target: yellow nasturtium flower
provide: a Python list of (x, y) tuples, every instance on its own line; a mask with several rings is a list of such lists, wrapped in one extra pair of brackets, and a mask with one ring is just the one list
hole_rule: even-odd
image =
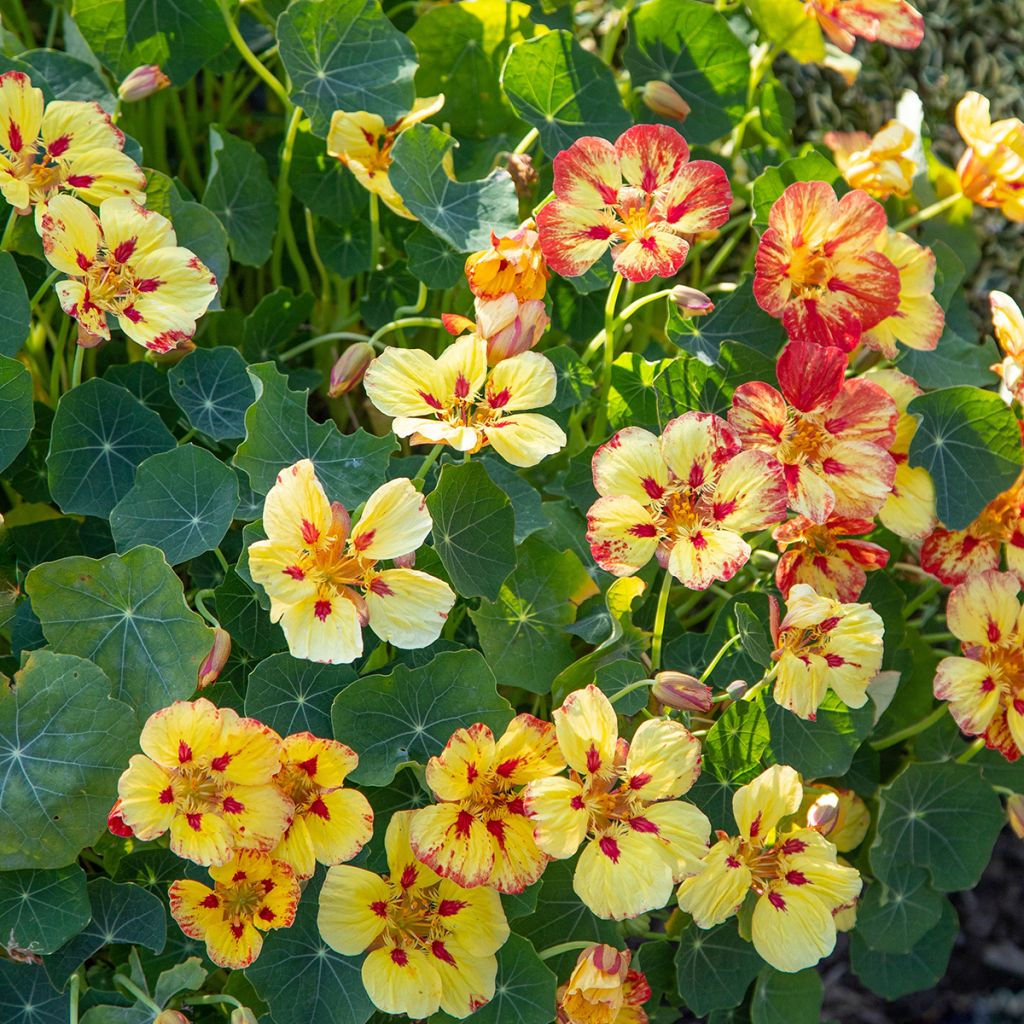
[(652, 995), (644, 973), (630, 969), (631, 951), (620, 950), (605, 944), (595, 944), (582, 951), (567, 983), (557, 990), (557, 1024), (647, 1024), (648, 1017), (642, 1006)]
[(1004, 355), (1003, 361), (990, 367), (1001, 379), (1000, 392), (1007, 405), (1015, 401), (1024, 402), (1024, 315), (1015, 301), (1003, 291), (991, 291), (989, 299), (995, 337)]
[(836, 165), (851, 188), (863, 190), (876, 199), (883, 200), (893, 195), (902, 197), (908, 195), (911, 190), (916, 164), (907, 154), (917, 141), (913, 131), (899, 121), (891, 120), (872, 137), (864, 132), (827, 132), (823, 141), (832, 150)]
[(1024, 221), (1024, 122), (1017, 118), (1008, 118), (992, 122), (989, 99), (977, 93), (969, 91), (957, 105), (955, 117), (957, 129), (968, 147), (959, 162), (957, 172), (963, 193), (974, 202), (985, 207), (1000, 208), (1006, 217), (1015, 221)]
[(549, 272), (543, 258), (538, 234), (532, 221), (528, 221), (515, 231), (503, 236), (491, 235), (491, 247), (471, 254), (466, 258), (465, 271), (467, 282), (474, 297), (485, 301), (497, 299), (510, 294), (515, 296), (521, 303), (544, 298)]

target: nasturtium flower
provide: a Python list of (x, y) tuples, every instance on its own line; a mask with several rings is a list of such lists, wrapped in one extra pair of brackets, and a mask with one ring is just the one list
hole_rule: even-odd
[(145, 202), (145, 176), (132, 159), (122, 152), (125, 137), (98, 103), (56, 100), (44, 105), (43, 91), (32, 86), (29, 76), (19, 71), (0, 73), (0, 192), (11, 206), (24, 213), (62, 193), (71, 193), (94, 205), (113, 197), (126, 197), (139, 202)]
[(844, 603), (819, 595), (809, 585), (797, 583), (790, 589), (786, 614), (780, 625), (772, 657), (777, 663), (773, 695), (775, 702), (805, 720), (812, 720), (830, 688), (850, 708), (860, 708), (868, 701), (867, 686), (881, 668), (884, 626), (879, 615), (868, 604)]
[(491, 233), (491, 247), (468, 255), (465, 266), (465, 274), (470, 290), (477, 299), (492, 300), (511, 294), (521, 302), (543, 299), (550, 274), (545, 263), (538, 234), (532, 221), (528, 221), (516, 230), (502, 236)]
[(203, 865), (225, 864), (237, 849), (252, 849), (267, 852), (274, 848), (291, 822), (294, 809), (293, 802), (272, 783), (281, 766), (282, 740), (273, 730), (252, 718), (240, 718), (232, 709), (218, 708), (202, 697), (194, 702), (179, 701), (150, 715), (139, 737), (143, 753), (132, 756), (118, 783), (121, 819), (141, 841), (152, 840), (170, 830), (170, 848), (176, 855)]
[(884, 208), (864, 192), (856, 189), (837, 199), (832, 186), (820, 180), (790, 184), (770, 209), (768, 229), (762, 234), (755, 257), (754, 295), (762, 310), (781, 320), (790, 338), (851, 351), (860, 342), (862, 333), (899, 311), (900, 275), (895, 265), (880, 249), (886, 239), (887, 221)]
[(989, 294), (989, 299), (995, 337), (1004, 355), (1003, 361), (990, 367), (1001, 379), (1000, 392), (1004, 400), (1010, 405), (1014, 400), (1024, 403), (1024, 315), (1015, 301), (1008, 295), (1000, 291), (994, 291)]
[(475, 453), (488, 444), (506, 461), (518, 467), (530, 467), (565, 447), (565, 433), (551, 418), (524, 410), (543, 408), (554, 400), (558, 378), (552, 362), (536, 352), (526, 352), (500, 361), (488, 372), (486, 340), (474, 334), (456, 340), (437, 359), (420, 349), (388, 348), (371, 363), (364, 378), (364, 390), (377, 410), (393, 418), (392, 429), (398, 437), (410, 437), (413, 444), (446, 444), (462, 452)]
[(523, 795), (527, 815), (532, 819), (537, 847), (554, 859), (566, 859), (584, 846), (575, 870), (574, 890), (586, 906), (599, 917), (622, 920), (665, 906), (674, 884), (698, 869), (711, 830), (707, 818), (693, 805), (678, 799), (693, 786), (700, 772), (700, 744), (681, 723), (663, 717), (642, 722), (630, 743), (619, 737), (616, 714), (608, 698), (594, 684), (570, 694), (553, 715), (559, 746), (570, 769), (570, 776), (539, 779), (528, 784)]
[(835, 45), (845, 52), (852, 51), (857, 37), (873, 42), (879, 42), (901, 49), (915, 49), (922, 42), (924, 34), (924, 17), (906, 0), (808, 0), (804, 7), (808, 14), (816, 19), (824, 32)]
[(747, 562), (751, 550), (742, 535), (761, 530), (785, 518), (786, 490), (780, 463), (763, 451), (745, 451), (735, 431), (719, 417), (703, 412), (689, 412), (669, 422), (660, 437), (636, 426), (622, 429), (596, 451), (593, 458), (593, 481), (600, 498), (589, 508), (587, 538), (597, 565), (618, 576), (632, 575), (654, 558), (689, 589), (705, 589), (717, 580), (728, 580)]
[(378, 638), (403, 649), (417, 649), (431, 644), (438, 636), (456, 597), (447, 584), (429, 574), (408, 568), (380, 568), (381, 561), (401, 559), (417, 551), (433, 525), (423, 498), (408, 479), (398, 478), (385, 483), (367, 499), (361, 517), (354, 526), (343, 505), (329, 502), (310, 460), (305, 459), (281, 471), (266, 498), (262, 522), (268, 538), (251, 544), (248, 553), (251, 578), (263, 586), (271, 600), (270, 620), (281, 623), (293, 657), (328, 663), (350, 663), (363, 653), (362, 628), (368, 624)]
[(217, 294), (217, 279), (192, 251), (178, 246), (171, 221), (127, 198), (106, 199), (100, 206), (98, 218), (88, 206), (71, 196), (58, 195), (41, 208), (39, 219), (44, 253), (51, 266), (69, 277), (55, 286), (63, 311), (78, 321), (80, 333), (91, 341), (111, 338), (106, 315), (114, 316), (120, 329), (134, 341), (156, 353), (165, 353), (192, 340), (197, 322)]
[(1019, 600), (1020, 580), (1013, 574), (989, 570), (973, 575), (950, 592), (946, 620), (951, 632), (962, 642), (963, 657), (945, 657), (937, 667), (933, 686), (936, 697), (949, 703), (950, 712), (963, 732), (972, 736), (983, 736), (987, 747), (1000, 751), (1009, 761), (1016, 761), (1024, 751), (1024, 611)]
[(371, 838), (373, 829), (373, 811), (366, 797), (356, 790), (343, 788), (344, 779), (358, 765), (358, 756), (348, 747), (334, 740), (319, 738), (307, 732), (290, 735), (283, 740), (281, 767), (273, 781), (294, 804), (294, 818), (270, 856), (290, 864), (299, 880), (312, 877), (317, 863), (332, 865), (352, 860)]
[(354, 112), (334, 111), (327, 136), (327, 152), (345, 165), (364, 188), (377, 195), (395, 214), (408, 219), (415, 219), (390, 181), (389, 170), (392, 163), (391, 151), (399, 135), (413, 125), (427, 119), (440, 111), (445, 101), (444, 95), (417, 99), (411, 111), (389, 126), (378, 114), (364, 111)]
[(426, 782), (439, 802), (414, 812), (410, 827), (410, 841), (416, 857), (439, 874), (467, 888), (485, 885), (506, 893), (519, 893), (540, 877), (549, 858), (538, 849), (533, 837), (533, 826), (526, 816), (521, 795), (526, 783), (558, 774), (566, 767), (552, 725), (525, 713), (514, 718), (499, 741), (483, 723), (456, 730), (440, 755), (430, 758), (426, 768)]
[(815, 829), (828, 838), (840, 853), (852, 851), (864, 840), (870, 827), (871, 817), (865, 802), (855, 791), (818, 782), (804, 784), (800, 816), (804, 818), (807, 827)]
[(864, 191), (874, 198), (884, 200), (893, 195), (904, 197), (911, 191), (916, 165), (908, 153), (915, 144), (916, 137), (913, 131), (899, 121), (891, 120), (873, 136), (863, 132), (827, 132), (822, 141), (832, 150), (836, 165), (850, 186)]
[(647, 1024), (648, 1017), (642, 1006), (651, 996), (651, 990), (644, 974), (630, 968), (631, 954), (629, 950), (620, 950), (605, 944), (596, 944), (581, 951), (568, 982), (557, 989), (557, 1007), (556, 1024)]
[(963, 194), (974, 202), (985, 207), (998, 208), (1011, 220), (1024, 222), (1024, 122), (1015, 117), (992, 122), (989, 99), (977, 93), (969, 91), (958, 104), (955, 116), (957, 129), (968, 147), (958, 163), (957, 172)]
[(817, 523), (825, 523), (832, 516), (873, 518), (890, 492), (897, 466), (889, 451), (894, 440), (898, 416), (894, 402), (882, 387), (862, 378), (844, 379), (847, 358), (838, 348), (791, 341), (779, 357), (776, 370), (781, 392), (760, 380), (738, 386), (727, 419), (743, 446), (769, 452), (783, 466), (790, 508)]
[(399, 811), (391, 818), (385, 838), (389, 874), (383, 877), (361, 868), (346, 865), (329, 868), (319, 898), (318, 928), (326, 943), (342, 955), (353, 956), (369, 950), (361, 968), (362, 980), (369, 998), (383, 1013), (407, 1015), (418, 1021), (442, 1009), (451, 1016), (463, 1019), (494, 997), (497, 962), (495, 955), (510, 933), (498, 892), (487, 887), (465, 889), (416, 860), (409, 843), (411, 811)]
[(581, 276), (611, 248), (614, 269), (628, 281), (639, 282), (675, 275), (685, 260), (690, 247), (689, 236), (718, 229), (728, 218), (732, 195), (727, 176), (721, 166), (706, 160), (690, 161), (688, 145), (680, 134), (666, 125), (637, 125), (627, 130), (615, 143), (587, 135), (554, 157), (554, 198), (536, 216), (542, 251), (549, 267), (563, 277)]
[(468, 330), (486, 342), (488, 364), (492, 365), (534, 348), (551, 322), (542, 299), (521, 300), (512, 292), (496, 298), (475, 300), (476, 322), (456, 314), (442, 314), (442, 320), (447, 330), (456, 336)]
[(171, 912), (183, 932), (189, 937), (205, 941), (208, 956), (218, 966), (231, 969), (242, 969), (252, 964), (260, 954), (263, 942), (262, 931), (292, 926), (300, 896), (299, 885), (291, 866), (264, 853), (242, 849), (228, 863), (208, 869), (214, 884), (212, 888), (196, 880), (178, 880), (172, 884), (169, 891)]
[(836, 847), (813, 828), (783, 828), (783, 822), (798, 812), (803, 796), (800, 777), (790, 766), (774, 765), (734, 793), (732, 804), (740, 835), (731, 837), (722, 831), (705, 857), (703, 871), (683, 881), (678, 894), (680, 907), (691, 915), (699, 928), (713, 928), (737, 912), (752, 890), (756, 897), (751, 923), (751, 936), (755, 949), (773, 968), (790, 974), (812, 966), (833, 950), (836, 940), (835, 913), (856, 900), (861, 888), (860, 874), (853, 868), (837, 863)]

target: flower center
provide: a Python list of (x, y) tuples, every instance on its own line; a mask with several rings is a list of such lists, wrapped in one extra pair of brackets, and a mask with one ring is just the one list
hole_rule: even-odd
[(778, 451), (778, 457), (784, 464), (795, 464), (807, 461), (821, 461), (827, 454), (832, 442), (832, 435), (815, 419), (797, 412), (792, 417), (788, 423)]
[(180, 770), (175, 788), (179, 804), (192, 812), (209, 812), (218, 808), (220, 803), (221, 789), (220, 780), (214, 778), (204, 769)]
[(788, 275), (799, 297), (814, 297), (826, 289), (828, 282), (833, 275), (831, 261), (822, 248), (812, 249), (806, 246), (800, 246), (793, 253), (788, 271)]

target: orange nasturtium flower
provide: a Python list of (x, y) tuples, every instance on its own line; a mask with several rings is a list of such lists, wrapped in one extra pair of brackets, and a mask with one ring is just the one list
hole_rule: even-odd
[(851, 188), (863, 190), (875, 199), (884, 200), (893, 195), (902, 197), (908, 195), (911, 190), (916, 164), (907, 154), (914, 145), (916, 137), (911, 129), (897, 120), (890, 120), (874, 137), (865, 132), (827, 132), (823, 138), (824, 143), (832, 150), (836, 165)]
[(111, 197), (126, 197), (141, 202), (145, 201), (145, 176), (132, 159), (123, 153), (124, 135), (112, 122), (110, 117), (96, 102), (54, 101), (45, 105), (42, 90), (33, 87), (28, 76), (22, 72), (10, 71), (0, 75), (0, 192), (11, 206), (23, 213), (61, 193), (72, 193), (95, 205)]
[(689, 412), (669, 422), (660, 438), (639, 427), (623, 428), (594, 453), (593, 480), (600, 498), (589, 508), (587, 538), (597, 565), (618, 576), (633, 575), (654, 556), (672, 575), (690, 589), (705, 589), (717, 580), (728, 580), (749, 560), (750, 548), (741, 535), (763, 529), (786, 518), (786, 489), (780, 464), (764, 451), (745, 451), (733, 429), (723, 420), (709, 413)]
[(334, 111), (327, 138), (327, 152), (346, 166), (364, 188), (377, 195), (395, 214), (408, 219), (416, 219), (408, 210), (390, 180), (389, 171), (392, 161), (391, 150), (399, 135), (408, 128), (436, 114), (444, 105), (445, 99), (443, 95), (417, 99), (411, 111), (390, 126), (377, 114), (364, 111), (350, 112)]
[(456, 340), (436, 359), (424, 350), (388, 348), (370, 364), (363, 381), (366, 395), (379, 411), (394, 418), (391, 429), (399, 437), (410, 437), (413, 444), (446, 444), (462, 452), (475, 453), (488, 444), (506, 461), (518, 467), (530, 467), (565, 447), (565, 433), (551, 418), (524, 410), (543, 408), (554, 400), (558, 380), (554, 366), (545, 356), (529, 351), (500, 361), (488, 372), (486, 340), (475, 334)]
[(179, 701), (150, 715), (139, 737), (143, 753), (132, 756), (118, 783), (121, 818), (139, 840), (150, 841), (170, 830), (170, 849), (179, 856), (203, 865), (225, 864), (237, 849), (273, 850), (292, 821), (294, 803), (273, 784), (281, 765), (282, 741), (273, 730), (252, 718), (241, 718), (229, 708), (219, 709), (204, 698), (191, 702)]
[(492, 731), (482, 723), (455, 731), (440, 755), (430, 758), (426, 768), (426, 782), (440, 802), (413, 812), (409, 837), (416, 857), (439, 874), (469, 889), (484, 884), (505, 893), (519, 893), (540, 877), (549, 859), (534, 842), (532, 823), (527, 819), (521, 795), (526, 783), (557, 774), (566, 767), (552, 725), (527, 714), (519, 714), (496, 743)]
[(619, 950), (606, 944), (596, 944), (581, 951), (568, 982), (557, 989), (557, 1007), (556, 1024), (647, 1024), (648, 1017), (642, 1006), (652, 995), (644, 973), (630, 969), (631, 954), (629, 950)]
[(447, 330), (456, 336), (468, 330), (486, 342), (488, 363), (492, 365), (534, 348), (551, 322), (542, 299), (521, 300), (512, 292), (496, 298), (474, 300), (477, 322), (456, 314), (442, 314), (441, 318)]
[(989, 367), (1001, 378), (1000, 393), (1008, 405), (1014, 400), (1024, 403), (1024, 315), (1015, 301), (1008, 295), (1000, 291), (994, 291), (989, 294), (989, 298), (995, 337), (1004, 355), (1002, 362)]
[(822, 181), (796, 182), (788, 187), (770, 209), (768, 229), (762, 234), (755, 258), (754, 295), (762, 310), (781, 320), (791, 339), (838, 347), (849, 353), (860, 342), (862, 333), (899, 311), (900, 274), (890, 258), (880, 251), (886, 240), (887, 222), (884, 208), (863, 191), (851, 191), (838, 200), (832, 186)]
[(731, 837), (722, 831), (704, 859), (704, 870), (683, 882), (678, 893), (680, 907), (692, 915), (697, 926), (706, 929), (722, 923), (738, 911), (752, 890), (756, 896), (751, 925), (752, 941), (759, 955), (780, 972), (796, 972), (812, 966), (833, 950), (836, 939), (835, 913), (856, 900), (861, 888), (860, 875), (854, 868), (838, 864), (836, 847), (815, 829), (796, 826), (789, 831), (780, 827), (782, 820), (798, 813), (804, 795), (799, 775), (789, 766), (775, 765), (735, 792), (732, 804), (740, 835)]
[(847, 53), (852, 50), (857, 37), (873, 42), (879, 42), (901, 49), (915, 49), (923, 40), (924, 22), (920, 13), (906, 0), (808, 0), (804, 7), (808, 14), (816, 19), (824, 32), (835, 45)]
[(433, 526), (423, 498), (408, 479), (399, 478), (382, 485), (367, 499), (361, 517), (354, 526), (343, 505), (329, 502), (310, 460), (305, 459), (281, 471), (266, 498), (262, 522), (268, 537), (249, 546), (249, 565), (253, 580), (263, 586), (271, 600), (270, 620), (281, 623), (293, 657), (328, 663), (350, 663), (363, 653), (362, 628), (368, 624), (379, 638), (405, 650), (423, 648), (436, 640), (456, 597), (446, 583), (421, 571), (405, 568), (379, 568), (379, 562), (403, 558), (417, 551)]
[(391, 818), (385, 837), (389, 874), (383, 877), (362, 868), (347, 865), (329, 868), (319, 899), (318, 927), (326, 943), (343, 955), (354, 956), (369, 950), (362, 966), (362, 982), (371, 1000), (383, 1013), (407, 1015), (416, 1020), (428, 1017), (440, 1008), (453, 1017), (464, 1019), (494, 996), (497, 967), (496, 954), (510, 934), (498, 892), (488, 888), (464, 889), (450, 879), (441, 878), (415, 858), (409, 842), (411, 812), (399, 811)]
[(171, 912), (183, 932), (191, 938), (205, 940), (208, 957), (218, 966), (233, 969), (244, 969), (256, 960), (262, 948), (262, 931), (291, 927), (300, 897), (299, 885), (291, 866), (264, 853), (242, 850), (222, 866), (209, 868), (214, 884), (213, 888), (195, 880), (178, 880), (172, 884), (169, 891)]
[(511, 294), (522, 302), (543, 299), (550, 273), (545, 263), (538, 234), (532, 221), (528, 221), (515, 231), (500, 237), (492, 232), (490, 248), (470, 254), (465, 263), (465, 275), (471, 291), (476, 298), (487, 301)]
[(1024, 222), (1024, 122), (1017, 118), (1007, 118), (992, 123), (989, 99), (977, 93), (969, 91), (958, 104), (955, 117), (958, 130), (968, 147), (958, 164), (957, 171), (963, 193), (974, 202), (985, 207), (998, 208), (1011, 220)]
[(637, 282), (674, 275), (684, 263), (690, 247), (689, 236), (716, 229), (726, 222), (733, 198), (726, 173), (718, 164), (704, 160), (689, 161), (689, 146), (678, 132), (665, 125), (637, 125), (627, 130), (614, 144), (597, 137), (584, 137), (554, 157), (554, 200), (538, 211), (537, 226), (547, 266), (564, 277), (581, 276), (611, 248), (615, 270), (627, 280)]
[(122, 331), (132, 340), (159, 354), (191, 341), (196, 329), (196, 320), (204, 314), (217, 292), (217, 280), (193, 252), (178, 245), (171, 221), (127, 198), (106, 199), (100, 206), (98, 218), (82, 201), (60, 194), (40, 208), (40, 228), (45, 256), (52, 266), (69, 277), (55, 286), (64, 312), (78, 321), (81, 340), (90, 344), (111, 338), (106, 315), (113, 315)]
[(898, 416), (894, 402), (882, 387), (862, 378), (844, 380), (847, 358), (837, 347), (791, 342), (780, 355), (776, 370), (781, 393), (767, 383), (755, 381), (737, 387), (728, 415), (729, 423), (743, 445), (771, 453), (783, 466), (790, 508), (817, 523), (825, 523), (832, 515), (868, 519), (875, 515), (890, 492), (897, 466), (888, 450), (894, 441)]
[(567, 859), (585, 844), (574, 874), (574, 891), (598, 917), (622, 920), (666, 905), (674, 884), (698, 869), (711, 830), (707, 818), (694, 805), (677, 799), (690, 789), (700, 773), (700, 744), (681, 723), (663, 717), (642, 722), (630, 743), (619, 737), (616, 713), (608, 698), (594, 684), (570, 694), (553, 716), (560, 749), (571, 770), (569, 777), (542, 778), (527, 784), (523, 797), (527, 815), (534, 821), (536, 845), (552, 858)]

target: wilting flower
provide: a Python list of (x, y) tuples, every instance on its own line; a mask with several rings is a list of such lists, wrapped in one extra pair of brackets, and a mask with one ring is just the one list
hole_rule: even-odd
[(319, 738), (308, 732), (289, 735), (283, 740), (282, 765), (273, 782), (291, 799), (295, 809), (293, 819), (270, 856), (290, 864), (299, 880), (312, 877), (317, 863), (329, 865), (339, 864), (354, 858), (373, 835), (373, 812), (365, 796), (356, 790), (343, 788), (344, 779), (358, 765), (358, 756), (348, 747), (334, 740)]
[(499, 362), (488, 373), (486, 341), (474, 334), (453, 342), (436, 360), (424, 350), (388, 348), (368, 367), (363, 386), (372, 404), (384, 414), (395, 417), (391, 428), (398, 437), (411, 437), (411, 444), (447, 444), (459, 451), (474, 453), (489, 444), (506, 461), (518, 467), (531, 467), (566, 445), (566, 435), (554, 421), (543, 415), (521, 411), (545, 407), (555, 399), (557, 378), (554, 366), (545, 356), (529, 351)]
[(260, 954), (263, 942), (262, 932), (270, 929), (285, 928), (292, 926), (300, 896), (299, 885), (291, 866), (264, 853), (242, 850), (222, 866), (209, 868), (214, 884), (213, 888), (195, 880), (177, 880), (171, 886), (169, 892), (171, 913), (186, 936), (205, 941), (208, 956), (217, 966), (241, 970), (253, 963)]
[(660, 438), (638, 427), (623, 428), (594, 453), (592, 479), (600, 497), (589, 509), (587, 538), (597, 565), (618, 576), (633, 575), (654, 556), (672, 575), (690, 589), (705, 589), (716, 580), (728, 580), (749, 560), (750, 548), (741, 535), (763, 529), (785, 518), (785, 483), (779, 463), (765, 452), (745, 451), (732, 427), (715, 415), (690, 411), (668, 423)]
[(442, 314), (442, 321), (449, 332), (457, 336), (467, 330), (486, 342), (488, 364), (493, 365), (503, 360), (533, 349), (551, 322), (544, 303), (540, 298), (522, 301), (514, 294), (508, 293), (495, 299), (475, 299), (476, 322), (456, 314)]
[(539, 237), (531, 220), (513, 232), (500, 237), (492, 232), (490, 248), (468, 255), (465, 266), (465, 275), (471, 291), (477, 299), (492, 300), (511, 294), (521, 302), (543, 299), (550, 274), (544, 262)]
[(776, 370), (781, 392), (760, 380), (740, 385), (735, 391), (727, 419), (742, 445), (770, 452), (783, 466), (790, 508), (817, 523), (824, 523), (832, 516), (871, 519), (889, 495), (897, 467), (888, 450), (894, 441), (898, 416), (894, 402), (882, 387), (862, 378), (844, 379), (847, 358), (838, 348), (791, 341), (779, 357)]
[(991, 122), (989, 99), (977, 93), (968, 91), (956, 108), (956, 125), (967, 146), (957, 168), (961, 189), (968, 198), (982, 206), (1001, 209), (1005, 216), (1014, 221), (1024, 221), (1024, 124), (1017, 117)]
[(760, 307), (773, 317), (780, 318), (790, 338), (851, 351), (860, 342), (862, 333), (898, 311), (900, 295), (900, 274), (892, 262), (879, 248), (884, 244), (887, 221), (883, 207), (861, 190), (851, 191), (838, 200), (831, 185), (823, 181), (799, 182), (789, 185), (769, 211), (769, 227), (761, 236), (755, 259), (754, 295)]
[(497, 968), (496, 954), (510, 934), (498, 892), (488, 888), (464, 889), (449, 879), (441, 878), (415, 858), (409, 844), (410, 811), (399, 811), (392, 818), (385, 837), (389, 874), (382, 877), (364, 869), (346, 865), (329, 869), (320, 894), (318, 924), (323, 939), (337, 952), (351, 957), (370, 950), (362, 965), (362, 982), (371, 1000), (383, 1013), (404, 1014), (419, 1021), (442, 1009), (453, 1017), (464, 1018), (493, 998)]
[(118, 783), (121, 818), (139, 840), (150, 841), (170, 830), (170, 849), (179, 856), (204, 865), (225, 864), (236, 849), (272, 850), (293, 818), (293, 804), (271, 781), (281, 766), (282, 742), (274, 731), (252, 718), (241, 718), (230, 708), (219, 709), (202, 697), (194, 702), (179, 701), (150, 715), (142, 730), (139, 742), (143, 753), (132, 756)]
[(570, 694), (553, 716), (560, 748), (571, 770), (569, 777), (544, 778), (528, 784), (523, 797), (527, 814), (534, 822), (537, 846), (556, 860), (571, 857), (585, 843), (575, 871), (574, 890), (591, 911), (600, 917), (621, 920), (661, 907), (669, 900), (673, 885), (697, 869), (711, 829), (706, 817), (694, 806), (678, 799), (695, 783), (700, 770), (700, 744), (681, 723), (663, 717), (642, 722), (630, 744), (620, 737), (614, 707), (594, 684)]
[(107, 314), (113, 314), (120, 328), (130, 339), (161, 354), (190, 341), (196, 330), (196, 320), (204, 314), (217, 292), (217, 280), (192, 251), (178, 246), (171, 221), (127, 198), (106, 199), (101, 205), (98, 218), (82, 201), (60, 194), (41, 208), (40, 227), (44, 251), (49, 264), (70, 277), (55, 286), (63, 311), (78, 321), (80, 331), (92, 338), (110, 339)]
[(665, 118), (682, 122), (691, 113), (691, 107), (681, 95), (667, 82), (657, 79), (652, 79), (645, 83), (641, 90), (641, 98), (645, 105), (654, 113)]
[(144, 65), (136, 68), (127, 75), (118, 88), (118, 97), (123, 102), (135, 102), (147, 98), (151, 95), (170, 86), (172, 81), (161, 70), (158, 65)]
[(1024, 315), (1014, 300), (1004, 292), (994, 291), (989, 294), (989, 298), (995, 336), (1004, 354), (1002, 362), (989, 367), (1001, 378), (1000, 393), (1008, 405), (1014, 400), (1024, 403)]
[(893, 195), (906, 196), (911, 190), (916, 164), (907, 154), (917, 141), (914, 132), (899, 121), (891, 120), (873, 137), (864, 132), (827, 132), (822, 140), (832, 150), (836, 165), (850, 186), (864, 191), (876, 199), (884, 200)]
[(554, 200), (542, 208), (536, 217), (542, 250), (549, 266), (564, 277), (581, 276), (611, 248), (615, 270), (628, 280), (636, 282), (674, 275), (682, 265), (690, 248), (689, 236), (718, 228), (727, 220), (732, 197), (726, 173), (719, 165), (706, 160), (689, 161), (689, 148), (680, 133), (664, 125), (637, 125), (627, 130), (614, 144), (598, 137), (583, 137), (554, 158)]
[(915, 49), (923, 41), (924, 22), (920, 13), (906, 0), (806, 0), (805, 9), (809, 16), (814, 17), (830, 40), (843, 51), (850, 52), (858, 36), (872, 42), (879, 42), (901, 49)]
[(527, 782), (557, 774), (566, 767), (558, 747), (554, 727), (527, 714), (517, 715), (497, 743), (490, 729), (481, 723), (455, 731), (441, 754), (428, 760), (425, 780), (439, 802), (414, 812), (410, 827), (410, 841), (417, 858), (438, 873), (469, 889), (483, 884), (506, 893), (519, 893), (539, 878), (548, 860), (534, 842), (532, 825), (526, 817), (521, 794)]
[(786, 614), (781, 623), (772, 657), (777, 663), (773, 696), (776, 703), (806, 720), (812, 720), (830, 688), (848, 707), (861, 708), (868, 700), (867, 685), (881, 668), (884, 626), (880, 617), (869, 605), (840, 602), (817, 594), (807, 584), (796, 584), (790, 589)]
[(410, 113), (388, 126), (378, 114), (363, 111), (351, 113), (334, 111), (327, 138), (327, 152), (347, 166), (362, 186), (379, 197), (395, 214), (408, 219), (416, 219), (408, 210), (390, 180), (389, 171), (392, 161), (391, 151), (399, 135), (413, 125), (427, 119), (440, 111), (444, 104), (444, 95), (417, 99)]
[(847, 852), (855, 849), (864, 839), (869, 829), (871, 820), (870, 813), (863, 799), (853, 790), (817, 783), (804, 784), (801, 814), (805, 819), (807, 827), (814, 829), (827, 837), (839, 852)]
[(713, 928), (736, 913), (752, 889), (757, 897), (751, 924), (752, 941), (760, 956), (780, 972), (796, 972), (812, 966), (833, 950), (836, 939), (835, 913), (858, 898), (862, 882), (856, 869), (837, 863), (836, 847), (812, 828), (782, 829), (781, 822), (799, 810), (803, 794), (799, 776), (790, 766), (774, 765), (733, 794), (733, 811), (740, 833), (732, 838), (722, 831), (705, 857), (703, 871), (681, 883), (678, 896), (681, 908), (692, 915), (699, 928)]
[(361, 655), (363, 648), (362, 628), (368, 624), (380, 639), (406, 650), (424, 647), (436, 640), (456, 597), (444, 581), (410, 568), (378, 568), (381, 561), (399, 559), (417, 550), (433, 526), (422, 496), (405, 477), (392, 480), (378, 488), (365, 503), (363, 513), (354, 527), (343, 505), (330, 503), (309, 459), (305, 459), (282, 471), (265, 499), (263, 525), (268, 537), (249, 546), (249, 565), (253, 580), (264, 587), (271, 601), (270, 620), (281, 623), (293, 657), (331, 663), (349, 663)]
[(328, 395), (333, 398), (349, 393), (361, 382), (366, 371), (375, 354), (373, 347), (365, 342), (356, 342), (349, 346), (341, 355), (331, 369)]
[(629, 950), (619, 950), (604, 944), (596, 944), (581, 951), (568, 982), (558, 988), (556, 1024), (647, 1024), (648, 1017), (641, 1005), (651, 997), (651, 990), (643, 973), (630, 969), (631, 954)]
[(109, 198), (122, 196), (141, 202), (145, 201), (145, 176), (132, 159), (123, 153), (124, 137), (98, 103), (56, 100), (44, 105), (43, 91), (33, 87), (27, 75), (16, 70), (0, 74), (0, 191), (10, 205), (24, 214), (32, 207), (46, 202), (61, 192), (70, 192), (95, 205)]

